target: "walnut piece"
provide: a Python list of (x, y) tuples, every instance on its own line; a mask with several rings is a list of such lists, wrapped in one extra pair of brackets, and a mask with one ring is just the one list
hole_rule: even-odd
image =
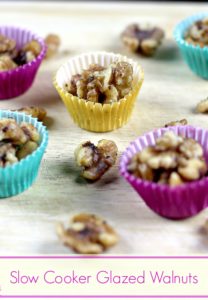
[(57, 229), (57, 233), (61, 241), (67, 246), (71, 248), (75, 251), (82, 254), (99, 254), (103, 252), (114, 245), (118, 242), (118, 235), (110, 225), (108, 225), (106, 221), (96, 215), (81, 213), (81, 214), (74, 216), (71, 220), (69, 228), (65, 229), (62, 223), (58, 224)]
[(36, 128), (31, 124), (23, 122), (19, 124), (13, 119), (5, 119), (0, 119), (0, 167), (5, 167), (9, 165), (17, 162), (23, 158), (30, 154), (37, 149), (40, 141), (40, 136)]
[(189, 122), (185, 119), (180, 119), (182, 120), (172, 121), (164, 125), (166, 126), (163, 127), (169, 127), (181, 125), (187, 125), (188, 123)]
[(208, 167), (205, 160), (202, 146), (196, 141), (190, 138), (186, 138), (177, 135), (171, 131), (167, 131), (164, 135), (158, 138), (154, 146), (149, 146), (145, 148), (140, 152), (135, 154), (130, 161), (127, 167), (128, 172), (141, 179), (156, 182), (162, 184), (167, 184), (174, 187), (191, 181), (200, 179), (207, 175), (208, 171)]
[(84, 70), (81, 74), (77, 74), (73, 75), (70, 82), (65, 84), (65, 88), (69, 93), (82, 99), (96, 103), (106, 104), (110, 104), (118, 101), (123, 98), (132, 90), (133, 80), (133, 69), (130, 63), (118, 61), (111, 64), (106, 68), (99, 65), (95, 64), (90, 65), (88, 69)]
[(17, 66), (13, 60), (7, 55), (3, 55), (1, 56), (0, 57), (0, 71), (4, 71), (11, 70), (17, 67)]
[(16, 42), (12, 39), (10, 39), (5, 36), (0, 34), (0, 54), (5, 54), (3, 53), (11, 52), (16, 46)]
[(58, 35), (54, 34), (50, 34), (48, 35), (47, 35), (45, 39), (45, 43), (47, 47), (46, 58), (47, 59), (53, 56), (57, 53), (61, 43), (60, 37)]
[(85, 178), (92, 181), (95, 181), (101, 178), (108, 170), (110, 168), (115, 164), (117, 156), (118, 150), (117, 146), (113, 141), (107, 140), (100, 140), (96, 146), (92, 143), (88, 141), (79, 145), (75, 151), (75, 158), (77, 165), (83, 167), (82, 176)]
[(22, 112), (28, 115), (30, 115), (35, 118), (36, 118), (40, 121), (43, 121), (47, 114), (46, 110), (45, 109), (41, 107), (31, 106), (27, 106), (16, 110), (17, 111)]
[(16, 47), (16, 41), (7, 37), (3, 35), (0, 35), (0, 72), (11, 70), (27, 63), (33, 60), (40, 54), (41, 50), (41, 45), (35, 40), (33, 40), (27, 43), (21, 48), (20, 49)]
[(137, 24), (131, 24), (124, 30), (121, 36), (124, 45), (128, 47), (130, 51), (135, 52), (137, 52), (147, 56), (152, 56), (160, 45), (164, 37), (164, 32), (161, 28), (157, 27), (142, 27), (141, 25)]
[(207, 113), (208, 111), (208, 96), (207, 98), (203, 100), (197, 104), (196, 111), (200, 113)]
[(206, 17), (202, 19), (197, 21), (190, 26), (185, 34), (185, 37), (184, 37), (186, 41), (187, 42), (193, 45), (197, 45), (201, 47), (202, 48), (208, 46), (208, 34), (207, 36), (208, 28), (208, 18)]

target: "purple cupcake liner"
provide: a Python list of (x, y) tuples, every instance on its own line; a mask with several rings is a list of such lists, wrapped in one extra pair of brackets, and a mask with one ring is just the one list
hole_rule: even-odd
[(156, 213), (164, 217), (172, 219), (184, 219), (196, 215), (205, 208), (208, 207), (208, 177), (176, 187), (171, 187), (164, 184), (159, 184), (143, 180), (132, 175), (127, 170), (127, 165), (135, 153), (139, 152), (144, 148), (155, 144), (156, 139), (165, 133), (170, 130), (179, 135), (182, 135), (189, 138), (192, 138), (197, 141), (202, 145), (206, 162), (208, 163), (208, 131), (201, 128), (189, 126), (177, 126), (173, 127), (157, 129), (138, 138), (133, 142), (130, 145), (122, 155), (120, 162), (120, 172), (138, 193), (149, 207)]
[(0, 26), (0, 34), (4, 35), (15, 40), (17, 44), (17, 48), (19, 49), (25, 44), (30, 41), (34, 39), (40, 43), (41, 47), (41, 51), (37, 58), (32, 61), (28, 63), (11, 70), (0, 72), (0, 100), (10, 99), (18, 96), (24, 93), (29, 89), (33, 82), (36, 74), (43, 59), (46, 53), (46, 47), (44, 42), (42, 38), (38, 37), (37, 35), (32, 32), (28, 30), (10, 26)]

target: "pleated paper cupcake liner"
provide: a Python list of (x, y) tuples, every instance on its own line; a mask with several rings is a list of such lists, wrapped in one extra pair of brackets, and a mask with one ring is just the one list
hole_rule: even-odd
[(46, 47), (43, 40), (35, 34), (29, 30), (23, 29), (17, 27), (5, 26), (0, 26), (0, 34), (7, 36), (7, 37), (15, 40), (17, 44), (17, 48), (20, 49), (23, 45), (32, 40), (35, 40), (39, 42), (41, 46), (41, 51), (39, 55), (35, 59), (28, 63), (11, 70), (0, 72), (0, 100), (10, 99), (18, 96), (26, 92), (31, 86), (33, 82), (40, 65), (46, 53)]
[(48, 134), (45, 126), (35, 118), (32, 117), (23, 113), (7, 111), (0, 110), (0, 119), (5, 118), (11, 118), (16, 119), (17, 123), (26, 122), (31, 124), (35, 126), (39, 133), (41, 137), (41, 142), (38, 148), (34, 152), (18, 162), (12, 165), (8, 166), (4, 168), (0, 168), (0, 198), (4, 198), (13, 196), (18, 194), (29, 188), (33, 183), (37, 177), (40, 164), (48, 142)]
[(127, 171), (127, 167), (129, 162), (135, 153), (139, 152), (144, 148), (151, 145), (154, 145), (158, 137), (171, 130), (177, 134), (190, 138), (192, 138), (200, 143), (203, 147), (206, 161), (208, 164), (208, 131), (197, 127), (187, 126), (175, 126), (177, 127), (162, 128), (148, 133), (138, 138), (133, 142), (130, 145), (123, 154), (120, 161), (120, 171), (122, 176), (127, 180), (143, 199), (147, 205), (156, 213), (164, 217), (172, 219), (184, 219), (195, 215), (208, 206), (208, 177), (204, 177), (203, 179), (181, 185), (177, 187), (171, 187), (167, 185), (155, 183), (137, 178)]
[[(80, 55), (71, 59), (66, 63), (60, 67), (56, 74), (54, 81), (54, 85), (58, 92), (66, 107), (74, 122), (80, 127), (87, 130), (97, 132), (104, 132), (111, 131), (120, 127), (127, 123), (131, 115), (134, 105), (136, 99), (142, 84), (144, 75), (141, 67), (136, 63), (124, 56), (118, 54), (102, 52), (95, 52)], [(88, 68), (89, 65), (93, 63), (99, 64), (106, 67), (111, 63), (118, 60), (129, 62), (133, 67), (134, 78), (132, 91), (126, 96), (118, 102), (110, 104), (105, 104), (95, 103), (76, 97), (64, 90), (64, 85), (69, 82), (72, 75), (82, 72), (82, 70)]]
[(208, 47), (205, 47), (201, 48), (200, 46), (192, 45), (185, 41), (184, 36), (189, 27), (195, 22), (204, 18), (208, 16), (208, 13), (200, 13), (189, 17), (181, 22), (175, 27), (174, 32), (174, 36), (177, 43), (180, 49), (182, 55), (185, 61), (191, 70), (196, 74), (201, 77), (205, 79), (208, 79)]

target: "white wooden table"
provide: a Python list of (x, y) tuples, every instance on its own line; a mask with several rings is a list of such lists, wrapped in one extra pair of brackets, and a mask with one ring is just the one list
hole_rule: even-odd
[[(94, 184), (89, 184), (79, 176), (79, 170), (75, 165), (73, 157), (74, 148), (82, 141), (89, 140), (96, 143), (99, 139), (106, 138), (113, 139), (118, 145), (120, 153), (128, 146), (129, 142), (141, 134), (175, 119), (187, 118), (190, 124), (207, 127), (208, 121), (208, 116), (195, 114), (194, 109), (197, 102), (208, 95), (207, 82), (195, 76), (183, 62), (172, 36), (172, 32), (175, 24), (188, 15), (208, 9), (208, 5), (190, 4), (176, 4), (124, 3), (120, 4), (104, 3), (57, 3), (7, 3), (0, 2), (0, 24), (11, 24), (29, 28), (44, 36), (50, 32), (58, 33), (62, 39), (62, 47), (59, 55), (48, 61), (43, 63), (33, 86), (26, 94), (16, 99), (0, 102), (0, 109), (13, 109), (28, 105), (41, 105), (47, 109), (49, 117), (47, 121), (50, 139), (37, 181), (28, 191), (10, 199), (0, 200), (0, 254), (15, 255), (28, 254), (67, 254), (71, 252), (60, 243), (55, 232), (55, 222), (60, 221), (67, 222), (70, 216), (83, 211), (96, 213), (104, 217), (116, 228), (120, 235), (120, 243), (115, 247), (111, 249), (110, 253), (127, 254), (158, 254), (162, 255), (199, 254), (207, 253), (208, 247), (208, 240), (198, 232), (205, 219), (208, 212), (204, 211), (196, 217), (183, 221), (172, 221), (161, 218), (153, 213), (119, 174), (118, 169), (118, 164), (98, 182)], [(58, 95), (52, 85), (52, 75), (61, 63), (66, 61), (68, 57), (91, 50), (103, 50), (117, 52), (130, 56), (136, 60), (143, 66), (145, 73), (144, 83), (130, 122), (125, 127), (110, 133), (98, 134), (85, 131), (77, 127), (72, 121)], [(162, 26), (166, 32), (166, 38), (162, 46), (154, 58), (146, 58), (128, 53), (123, 47), (119, 38), (120, 33), (126, 25), (133, 22), (148, 22)]]

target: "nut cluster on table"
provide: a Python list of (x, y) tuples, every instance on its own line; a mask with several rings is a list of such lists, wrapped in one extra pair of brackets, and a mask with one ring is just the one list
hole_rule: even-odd
[(66, 84), (65, 88), (69, 93), (82, 99), (96, 103), (107, 104), (111, 103), (116, 102), (123, 98), (131, 91), (133, 83), (133, 70), (132, 66), (127, 62), (119, 61), (111, 64), (106, 68), (100, 65), (96, 64), (90, 65), (88, 69), (83, 71), (81, 74), (77, 74), (73, 75), (70, 82)]
[(121, 36), (123, 43), (128, 47), (130, 51), (135, 52), (137, 52), (143, 54), (147, 56), (152, 56), (160, 45), (164, 37), (164, 32), (161, 28), (157, 27), (148, 26), (144, 27), (138, 24), (131, 24), (124, 30)]
[(0, 122), (0, 167), (5, 167), (12, 164), (17, 162), (25, 157), (30, 154), (37, 149), (40, 141), (40, 136), (36, 128), (31, 124), (22, 121), (20, 125), (13, 119), (1, 119)]
[(61, 241), (67, 246), (79, 253), (86, 254), (99, 254), (106, 250), (118, 242), (118, 236), (114, 229), (104, 220), (98, 216), (91, 214), (86, 214), (82, 213), (75, 216), (71, 220), (69, 228), (65, 229), (62, 223), (58, 224), (57, 229), (57, 233)]
[(176, 135), (173, 131), (169, 131), (156, 140), (156, 144), (153, 146), (149, 146), (145, 148), (140, 152), (134, 155), (128, 166), (128, 171), (135, 176), (142, 179), (162, 184), (167, 184), (171, 186), (176, 186), (202, 178), (207, 175), (208, 167), (205, 160), (202, 146), (195, 140)]
[(98, 180), (105, 173), (115, 164), (118, 152), (118, 149), (116, 145), (113, 141), (102, 139), (98, 143), (96, 147), (92, 142), (88, 141), (79, 145), (75, 151), (75, 158), (77, 165), (83, 168), (82, 175), (85, 178), (92, 181)]

